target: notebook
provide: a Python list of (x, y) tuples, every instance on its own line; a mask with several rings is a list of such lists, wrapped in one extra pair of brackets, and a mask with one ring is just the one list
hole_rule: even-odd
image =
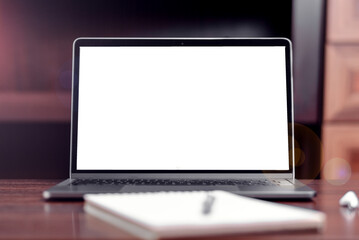
[(111, 193), (173, 191), (202, 191), (223, 190), (242, 195), (263, 198), (311, 198), (315, 195), (314, 191), (295, 179), (294, 158), (293, 102), (291, 50), (290, 40), (281, 38), (249, 39), (229, 38), (79, 38), (73, 42), (73, 78), (72, 99), (70, 171), (70, 178), (43, 192), (44, 199), (81, 198), (87, 193)]
[(85, 211), (90, 215), (115, 226), (137, 237), (144, 239), (173, 238), (180, 237), (208, 236), (228, 234), (253, 233), (297, 230), (321, 230), (325, 224), (325, 214), (317, 211), (245, 197), (222, 191), (200, 192), (167, 192), (120, 194), (91, 194), (85, 195)]

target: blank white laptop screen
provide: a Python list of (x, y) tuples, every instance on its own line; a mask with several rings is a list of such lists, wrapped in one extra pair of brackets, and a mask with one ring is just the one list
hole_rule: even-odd
[(78, 125), (77, 170), (289, 170), (285, 47), (269, 46), (251, 47), (114, 47), (80, 47)]

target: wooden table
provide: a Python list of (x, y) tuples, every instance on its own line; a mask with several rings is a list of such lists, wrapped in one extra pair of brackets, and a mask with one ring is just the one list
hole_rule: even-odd
[[(79, 201), (55, 202), (47, 202), (42, 199), (41, 192), (61, 180), (0, 180), (0, 239), (132, 239), (134, 238), (120, 230), (85, 214), (83, 210), (83, 202)], [(323, 232), (286, 232), (266, 234), (237, 235), (225, 236), (221, 237), (221, 239), (303, 239), (359, 239), (359, 210), (351, 212), (339, 207), (338, 202), (341, 196), (349, 190), (353, 190), (359, 195), (359, 181), (355, 180), (350, 181), (344, 185), (336, 186), (329, 183), (323, 180), (304, 181), (318, 192), (318, 196), (312, 201), (302, 202), (296, 201), (284, 203), (292, 205), (319, 210), (327, 213), (327, 225)]]

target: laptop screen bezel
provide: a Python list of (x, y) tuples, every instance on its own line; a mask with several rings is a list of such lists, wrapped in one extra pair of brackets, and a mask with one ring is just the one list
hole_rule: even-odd
[[(283, 38), (77, 38), (73, 44), (73, 62), (71, 118), (71, 136), (70, 159), (70, 174), (89, 174), (93, 173), (100, 174), (126, 174), (138, 173), (161, 174), (169, 173), (184, 174), (194, 174), (198, 173), (203, 174), (211, 174), (215, 173), (222, 174), (250, 173), (283, 174), (294, 174), (293, 166), (294, 152), (294, 134), (293, 91), (292, 68), (292, 50), (290, 40)], [(85, 46), (91, 47), (102, 46), (175, 46), (182, 47), (187, 46), (281, 46), (285, 47), (285, 52), (287, 95), (287, 108), (288, 130), (288, 135), (291, 139), (288, 143), (288, 148), (289, 170), (100, 170), (77, 170), (77, 145), (78, 123), (79, 77), (80, 48)]]

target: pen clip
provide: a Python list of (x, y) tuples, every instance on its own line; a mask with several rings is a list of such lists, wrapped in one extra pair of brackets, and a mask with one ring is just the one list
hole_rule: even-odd
[(214, 205), (215, 198), (214, 196), (208, 193), (207, 192), (206, 198), (202, 205), (202, 214), (205, 215), (211, 214), (210, 213), (212, 209), (213, 203)]

